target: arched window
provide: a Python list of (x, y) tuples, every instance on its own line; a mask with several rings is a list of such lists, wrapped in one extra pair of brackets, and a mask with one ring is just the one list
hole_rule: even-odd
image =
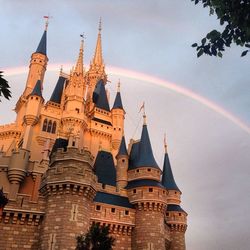
[(47, 130), (48, 120), (46, 118), (43, 123), (42, 131), (46, 131)]
[(52, 121), (50, 120), (48, 124), (47, 131), (48, 132), (50, 133), (52, 128)]
[(55, 134), (56, 130), (56, 122), (54, 120), (52, 127), (52, 133)]

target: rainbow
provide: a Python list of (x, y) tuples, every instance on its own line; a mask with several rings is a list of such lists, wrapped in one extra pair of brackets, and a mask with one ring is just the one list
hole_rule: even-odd
[[(107, 70), (110, 74), (137, 80), (141, 81), (168, 89), (182, 95), (190, 98), (216, 112), (235, 124), (250, 135), (250, 127), (236, 116), (217, 104), (198, 94), (186, 88), (179, 86), (176, 84), (172, 83), (160, 78), (143, 73), (134, 71), (127, 69), (111, 66), (106, 66)], [(12, 68), (4, 69), (5, 76), (10, 76), (22, 74), (27, 73), (28, 67), (14, 67)], [(59, 72), (60, 64), (49, 64), (47, 71), (54, 71)], [(67, 63), (63, 65), (63, 69), (69, 71), (72, 67), (73, 63)]]

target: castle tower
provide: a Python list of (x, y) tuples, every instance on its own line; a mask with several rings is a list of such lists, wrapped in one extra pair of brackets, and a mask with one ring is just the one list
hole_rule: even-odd
[(28, 96), (31, 92), (35, 85), (38, 79), (39, 80), (40, 80), (43, 87), (43, 82), (44, 76), (46, 69), (48, 60), (47, 53), (47, 35), (48, 21), (46, 21), (45, 28), (44, 32), (42, 36), (38, 46), (36, 50), (31, 56), (28, 78), (27, 77), (26, 87), (23, 94), (24, 96)]
[(117, 166), (116, 170), (117, 176), (116, 181), (116, 185), (119, 191), (120, 188), (124, 188), (127, 186), (128, 180), (128, 173), (127, 175), (128, 167), (128, 154), (126, 146), (125, 137), (123, 136), (121, 141), (118, 153), (116, 157), (117, 161)]
[(167, 203), (167, 193), (162, 185), (161, 186), (160, 179), (161, 171), (154, 158), (147, 128), (145, 113), (144, 115), (144, 122), (140, 142), (138, 142), (132, 146), (130, 163), (128, 173), (128, 184), (126, 188), (128, 189), (128, 196), (131, 203), (135, 205), (136, 210), (135, 217), (135, 222), (136, 226), (132, 236), (132, 248), (137, 250), (152, 249), (165, 249), (165, 243), (167, 235), (166, 236), (164, 221), (164, 213)]
[(43, 84), (44, 76), (45, 74), (48, 61), (47, 52), (47, 38), (48, 18), (45, 25), (45, 29), (42, 36), (38, 46), (36, 50), (31, 56), (28, 75), (25, 88), (23, 93), (20, 97), (16, 104), (15, 109), (15, 110), (17, 114), (16, 121), (17, 125), (21, 126), (23, 122), (23, 118), (25, 114), (25, 105), (27, 101), (27, 98), (34, 88), (38, 80), (42, 81), (41, 82), (41, 89), (43, 89)]
[(112, 137), (112, 148), (116, 150), (118, 150), (118, 148), (120, 144), (122, 136), (124, 133), (124, 126), (125, 112), (123, 108), (120, 91), (120, 82), (118, 82), (118, 87), (117, 92), (112, 110), (111, 109), (112, 117), (112, 122), (114, 130)]
[(171, 242), (170, 243), (169, 250), (174, 250), (176, 249), (181, 250), (185, 250), (185, 233), (187, 226), (187, 213), (182, 209), (180, 205), (181, 201), (181, 192), (176, 183), (172, 171), (167, 150), (167, 145), (165, 142), (165, 153), (163, 170), (162, 181), (162, 185), (167, 189), (168, 193), (168, 203), (166, 211), (166, 222), (170, 229)]
[(67, 146), (68, 140), (58, 138), (55, 143), (51, 157), (49, 168), (43, 177), (40, 191), (45, 197), (46, 201), (45, 216), (42, 227), (42, 231), (40, 241), (40, 249), (44, 250), (51, 249), (60, 249), (62, 250), (75, 249), (76, 241), (76, 236), (83, 233), (86, 233), (89, 227), (90, 219), (91, 205), (96, 192), (96, 185), (97, 179), (93, 171), (93, 162), (94, 158), (89, 151), (83, 150), (80, 151), (77, 147), (71, 146)]
[[(73, 142), (77, 141), (79, 136), (81, 143), (81, 147), (83, 147), (83, 143), (84, 139), (83, 137), (84, 131), (87, 127), (87, 123), (85, 115), (85, 102), (84, 98), (86, 87), (84, 77), (83, 54), (83, 38), (80, 44), (79, 55), (75, 66), (71, 73), (66, 86), (64, 90), (64, 104), (62, 117), (62, 121), (63, 127), (61, 132), (60, 130), (61, 136), (65, 136), (65, 138), (71, 134), (74, 134)], [(72, 136), (69, 137), (72, 138)]]

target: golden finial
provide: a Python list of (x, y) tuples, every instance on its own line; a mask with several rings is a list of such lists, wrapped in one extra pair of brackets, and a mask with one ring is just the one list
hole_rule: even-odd
[(62, 74), (63, 70), (63, 65), (61, 65), (60, 68), (60, 76)]
[(99, 29), (98, 27), (99, 33), (101, 33), (102, 27), (102, 18), (100, 16), (99, 23)]
[(164, 133), (164, 145), (165, 153), (167, 153), (167, 146), (166, 137), (166, 133)]

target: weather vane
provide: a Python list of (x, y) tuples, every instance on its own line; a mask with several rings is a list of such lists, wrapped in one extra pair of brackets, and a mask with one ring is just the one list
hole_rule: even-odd
[(47, 30), (49, 22), (49, 19), (53, 17), (48, 14), (49, 15), (45, 16), (42, 17), (46, 19), (45, 28), (46, 32)]

